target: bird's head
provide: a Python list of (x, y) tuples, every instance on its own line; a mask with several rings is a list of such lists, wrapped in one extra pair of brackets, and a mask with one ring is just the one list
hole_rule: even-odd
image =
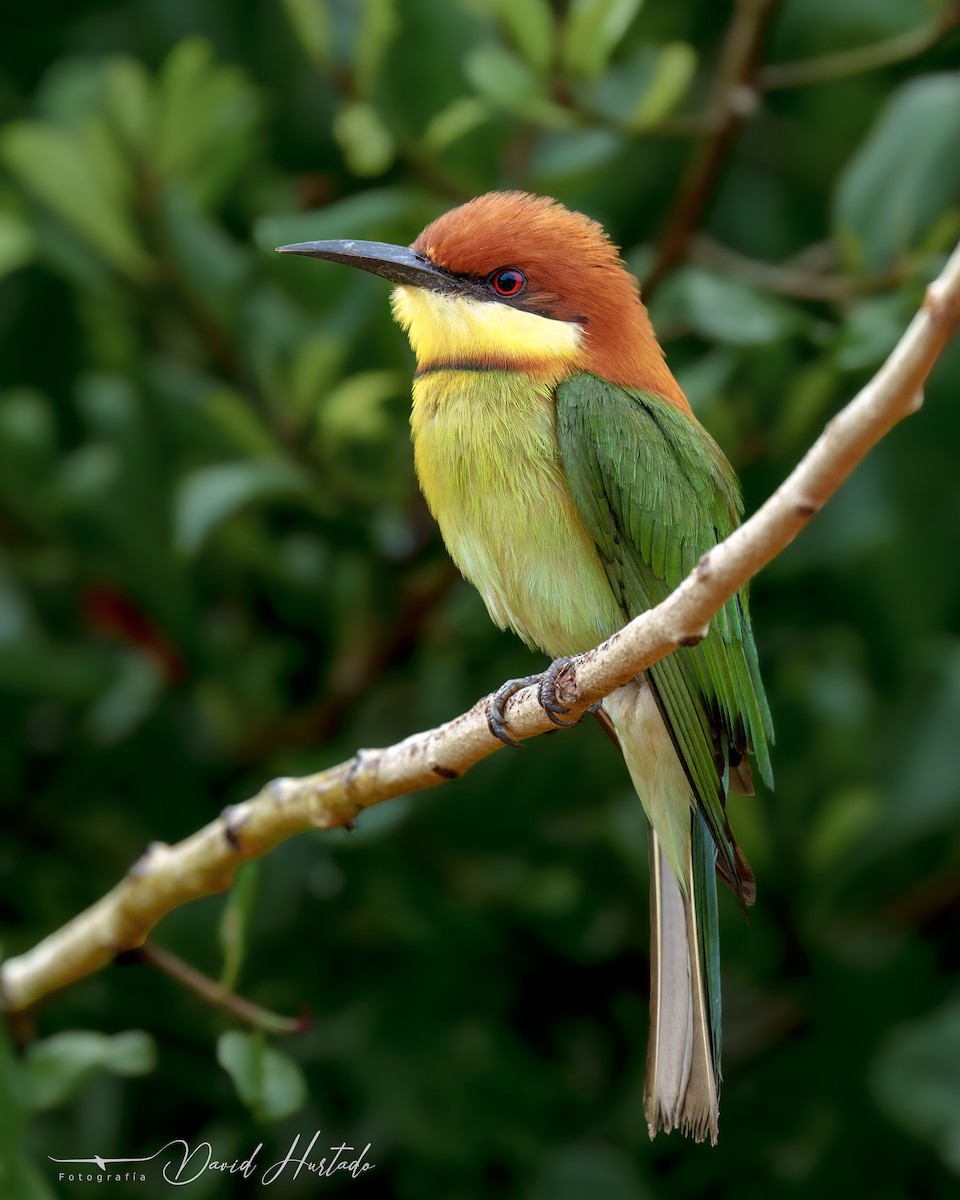
[(550, 199), (519, 192), (492, 192), (457, 207), (428, 225), (409, 248), (362, 241), (307, 242), (280, 248), (281, 252), (301, 254), (348, 264), (382, 276), (398, 284), (393, 295), (394, 315), (408, 333), (421, 372), (441, 368), (522, 370), (541, 380), (556, 381), (576, 371), (586, 371), (623, 385), (643, 388), (687, 406), (683, 395), (664, 362), (634, 279), (625, 269), (617, 249), (597, 222)]

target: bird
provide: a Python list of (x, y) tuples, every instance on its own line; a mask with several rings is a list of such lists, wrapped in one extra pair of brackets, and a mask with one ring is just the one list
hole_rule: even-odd
[[(378, 275), (393, 283), (392, 309), (416, 356), (410, 425), (419, 484), (453, 561), (480, 593), (492, 620), (554, 660), (538, 678), (540, 700), (556, 724), (567, 723), (554, 686), (562, 666), (668, 596), (708, 550), (731, 533), (743, 516), (740, 487), (729, 461), (698, 420), (664, 359), (641, 295), (616, 246), (598, 222), (548, 196), (496, 190), (470, 200), (432, 220), (409, 247), (349, 239), (278, 246), (280, 252), (340, 263)], [(597, 715), (619, 746), (648, 822), (651, 908), (650, 1022), (644, 1084), (644, 1113), (649, 1135), (676, 1130), (716, 1145), (719, 1129), (721, 1022), (717, 876), (732, 889), (744, 910), (755, 900), (755, 880), (725, 811), (728, 791), (752, 794), (751, 756), (768, 788), (773, 786), (770, 752), (773, 731), (744, 587), (719, 610), (701, 641), (680, 648), (601, 700)], [(508, 743), (503, 704), (524, 679), (504, 685), (489, 708), (490, 730)]]

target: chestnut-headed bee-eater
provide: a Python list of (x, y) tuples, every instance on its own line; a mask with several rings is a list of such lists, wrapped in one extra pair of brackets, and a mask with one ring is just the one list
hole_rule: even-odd
[[(480, 592), (492, 619), (557, 660), (587, 650), (669, 595), (708, 549), (733, 531), (742, 510), (738, 482), (724, 455), (696, 418), (663, 358), (636, 285), (600, 224), (548, 198), (510, 192), (485, 194), (435, 219), (408, 248), (363, 241), (313, 241), (279, 249), (358, 267), (396, 283), (391, 305), (416, 354), (411, 424), (419, 482), (454, 562)], [(698, 1139), (717, 1140), (721, 1021), (716, 874), (732, 888), (744, 906), (754, 901), (754, 880), (725, 815), (727, 790), (752, 791), (748, 752), (769, 785), (772, 732), (744, 589), (721, 609), (701, 642), (680, 649), (604, 699), (599, 715), (614, 732), (651, 828), (651, 1026), (647, 1057), (644, 1107), (650, 1135), (678, 1128)], [(554, 698), (555, 671), (540, 695), (551, 714), (563, 711)], [(491, 714), (492, 730), (507, 739), (500, 702)]]

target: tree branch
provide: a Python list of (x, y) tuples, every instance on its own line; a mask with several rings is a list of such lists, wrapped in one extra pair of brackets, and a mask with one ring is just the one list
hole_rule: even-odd
[(822, 83), (877, 69), (916, 57), (930, 49), (950, 31), (960, 25), (960, 0), (952, 0), (932, 18), (912, 29), (876, 43), (810, 59), (768, 65), (759, 72), (758, 86), (765, 91)]
[(690, 257), (692, 261), (708, 266), (718, 267), (733, 277), (775, 293), (796, 298), (842, 303), (864, 294), (891, 290), (903, 281), (904, 271), (902, 266), (895, 266), (881, 273), (859, 276), (850, 276), (807, 269), (788, 264), (771, 264), (747, 257), (702, 234), (695, 234), (690, 241)]
[[(306, 778), (273, 780), (254, 798), (224, 811), (218, 819), (175, 846), (153, 843), (113, 891), (29, 951), (4, 963), (0, 977), (4, 1001), (9, 1013), (21, 1012), (58, 990), (98, 970), (122, 952), (140, 946), (156, 923), (178, 905), (227, 888), (237, 867), (306, 829), (345, 826), (366, 808), (397, 796), (453, 779), (504, 746), (487, 729), (487, 696), (458, 718), (385, 749), (359, 751), (353, 759)], [(557, 693), (576, 715), (678, 647), (702, 639), (718, 609), (760, 569), (787, 546), (869, 451), (898, 421), (920, 409), (923, 383), (960, 319), (960, 245), (937, 280), (928, 287), (923, 306), (880, 371), (829, 424), (809, 452), (772, 497), (731, 536), (704, 555), (697, 567), (663, 603), (643, 614), (597, 648), (578, 657), (560, 676)], [(520, 741), (554, 729), (529, 686), (508, 702), (507, 715), (511, 734)]]
[(736, 6), (727, 34), (711, 102), (708, 107), (706, 134), (691, 162), (668, 221), (657, 244), (655, 259), (642, 284), (644, 295), (647, 299), (671, 269), (685, 258), (690, 242), (730, 147), (742, 123), (753, 110), (756, 102), (755, 82), (763, 40), (777, 0), (741, 0)]

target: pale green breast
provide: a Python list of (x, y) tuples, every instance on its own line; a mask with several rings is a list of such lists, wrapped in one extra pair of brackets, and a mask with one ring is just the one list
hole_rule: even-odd
[(416, 466), (421, 486), (449, 552), (464, 576), (478, 588), (494, 621), (554, 656), (586, 651), (624, 623), (592, 540), (573, 505), (560, 464), (551, 391), (520, 372), (445, 369), (426, 372), (415, 380), (412, 422)]

